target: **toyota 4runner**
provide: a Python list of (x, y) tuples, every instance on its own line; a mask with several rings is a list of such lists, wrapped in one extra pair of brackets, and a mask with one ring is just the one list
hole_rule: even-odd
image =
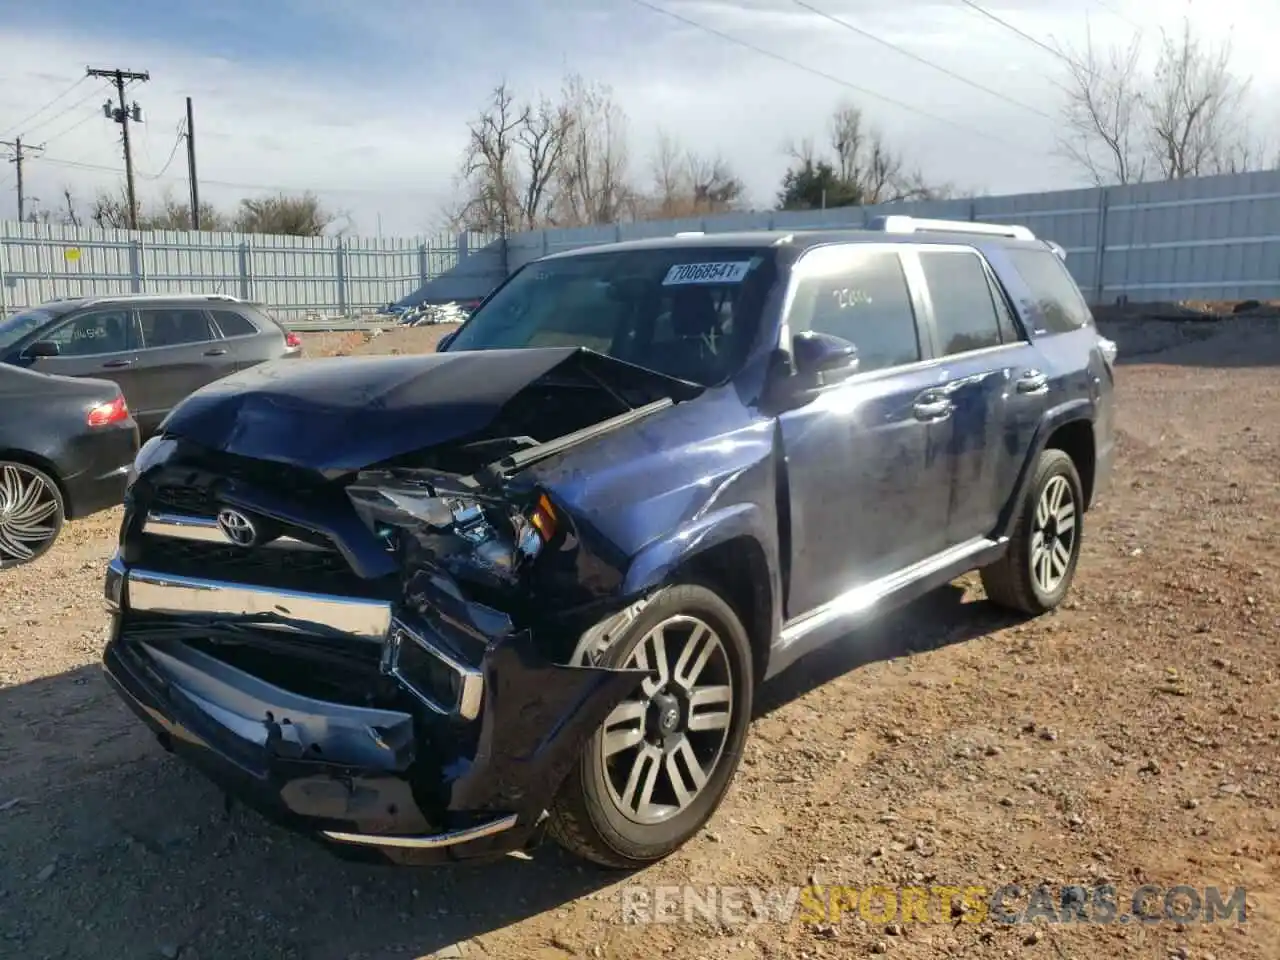
[(856, 624), (977, 569), (991, 601), (1031, 616), (1053, 609), (1068, 591), (1080, 556), (1084, 517), (1110, 473), (1114, 344), (1101, 337), (1058, 248), (1020, 227), (888, 217), (860, 231), (686, 235), (613, 244), (544, 257), (515, 271), (433, 355), (347, 358), (263, 365), (209, 385), (180, 404), (137, 456), (105, 592), (113, 614), (104, 667), (121, 695), (162, 742), (238, 799), (346, 854), (421, 863), (484, 857), (524, 849), (548, 832), (570, 850), (606, 866), (633, 867), (671, 854), (712, 817), (739, 765), (757, 685), (818, 646), (847, 639)]

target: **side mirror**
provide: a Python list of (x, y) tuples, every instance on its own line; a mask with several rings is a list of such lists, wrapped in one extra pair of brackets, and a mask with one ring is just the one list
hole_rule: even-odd
[(457, 332), (456, 330), (441, 337), (437, 343), (436, 352), (442, 352), (446, 350), (451, 342), (455, 339)]
[(793, 339), (792, 350), (796, 372), (806, 383), (816, 386), (823, 386), (838, 382), (855, 374), (859, 366), (857, 348), (851, 343), (837, 336), (817, 332), (808, 331), (797, 334)]
[(60, 345), (54, 341), (36, 341), (26, 348), (23, 354), (25, 358), (34, 359), (56, 357), (60, 356)]

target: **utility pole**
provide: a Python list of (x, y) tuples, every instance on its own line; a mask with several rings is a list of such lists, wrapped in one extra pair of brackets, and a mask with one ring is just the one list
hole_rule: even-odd
[(197, 174), (195, 139), (192, 97), (186, 97), (186, 134), (189, 174), (191, 222), (193, 231), (200, 231), (200, 220), (199, 197)]
[(20, 222), (24, 221), (25, 208), (23, 169), (23, 163), (28, 157), (28, 152), (40, 152), (44, 151), (44, 146), (34, 146), (24, 143), (20, 137), (16, 137), (13, 141), (0, 141), (0, 145), (10, 147), (12, 154), (9, 159), (16, 167), (17, 216)]
[(87, 71), (87, 76), (108, 79), (115, 83), (119, 99), (119, 108), (113, 108), (109, 100), (104, 106), (104, 116), (120, 124), (122, 129), (122, 140), (126, 174), (127, 195), (129, 210), (129, 228), (137, 230), (137, 209), (129, 130), (129, 123), (131, 119), (135, 122), (142, 122), (142, 110), (135, 102), (130, 110), (125, 100), (125, 82), (130, 80), (149, 81), (149, 71), (137, 72), (118, 69), (99, 69), (89, 67)]

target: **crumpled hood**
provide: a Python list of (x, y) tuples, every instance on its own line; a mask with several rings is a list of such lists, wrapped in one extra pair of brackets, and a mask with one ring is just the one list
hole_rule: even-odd
[(578, 347), (511, 349), (404, 356), (337, 358), (264, 364), (223, 379), (199, 390), (175, 407), (163, 425), (163, 431), (230, 454), (293, 465), (328, 473), (349, 471), (482, 432), (521, 391), (543, 378), (561, 374), (589, 381), (633, 408), (660, 398), (689, 399), (703, 388)]

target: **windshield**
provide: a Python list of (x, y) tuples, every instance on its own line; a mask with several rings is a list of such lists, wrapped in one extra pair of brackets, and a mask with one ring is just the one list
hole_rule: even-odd
[(777, 276), (775, 253), (771, 248), (715, 248), (690, 246), (581, 255), (532, 263), (516, 274), (461, 329), (445, 351), (579, 346), (677, 378), (709, 387), (729, 379), (743, 363), (758, 331), (766, 297)]
[(41, 309), (32, 309), (21, 312), (0, 320), (0, 351), (8, 349), (55, 317), (55, 314)]

